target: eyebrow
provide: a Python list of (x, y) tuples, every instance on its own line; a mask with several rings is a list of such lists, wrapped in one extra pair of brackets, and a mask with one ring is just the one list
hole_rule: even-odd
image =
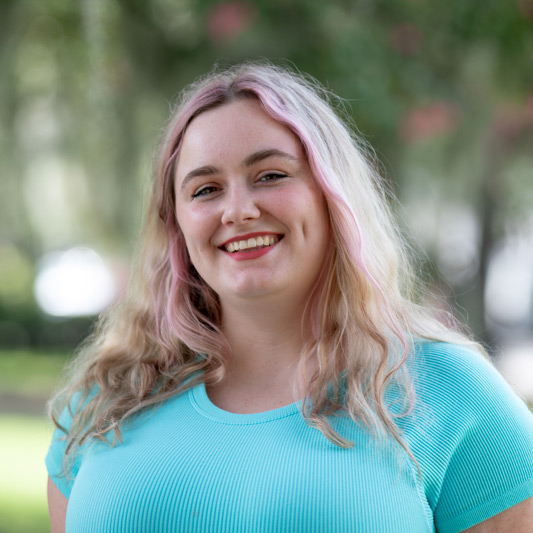
[[(277, 149), (265, 149), (253, 153), (246, 157), (243, 162), (243, 166), (250, 167), (257, 163), (269, 158), (274, 157), (285, 159), (292, 163), (298, 163), (300, 159), (290, 154)], [(192, 170), (185, 175), (180, 188), (183, 189), (190, 180), (196, 177), (215, 175), (221, 171), (212, 165), (206, 165)]]
[(289, 160), (291, 162), (295, 163), (300, 160), (292, 155), (277, 149), (268, 149), (255, 152), (247, 157), (244, 161), (244, 166), (249, 167), (265, 159), (272, 157), (278, 157)]

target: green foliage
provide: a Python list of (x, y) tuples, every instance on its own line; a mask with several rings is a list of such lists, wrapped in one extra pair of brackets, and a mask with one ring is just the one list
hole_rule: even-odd
[[(0, 226), (7, 228), (3, 238), (17, 247), (19, 256), (34, 262), (45, 251), (83, 243), (128, 256), (140, 223), (144, 188), (150, 174), (152, 154), (171, 103), (184, 85), (216, 64), (231, 64), (247, 59), (267, 58), (308, 72), (345, 99), (356, 123), (385, 162), (401, 200), (409, 202), (429, 189), (437, 191), (444, 201), (467, 201), (483, 219), (487, 201), (499, 215), (482, 223), (489, 244), (502, 235), (505, 225), (498, 221), (527, 212), (532, 186), (521, 169), (531, 166), (532, 95), (533, 11), (530, 0), (503, 2), (499, 0), (450, 2), (446, 0), (369, 0), (295, 1), (135, 0), (67, 2), (63, 0), (5, 0), (0, 6), (0, 118), (5, 126), (0, 133), (0, 156), (5, 166), (0, 203)], [(495, 201), (486, 198), (487, 182), (509, 175)], [(27, 282), (27, 269), (21, 268), (12, 286), (0, 285), (0, 296)], [(483, 272), (478, 287), (482, 293)]]
[(57, 386), (61, 379), (63, 371), (69, 356), (68, 352), (53, 352), (18, 349), (16, 350), (0, 350), (0, 394), (7, 394), (45, 399), (49, 397)]
[(0, 265), (0, 300), (9, 300), (14, 305), (19, 305), (27, 303), (31, 300), (33, 276), (33, 266), (28, 257), (23, 254), (23, 252), (13, 245), (8, 243), (2, 245), (0, 242), (0, 254), (2, 258)]
[(73, 351), (91, 331), (94, 321), (94, 317), (56, 318), (47, 316), (37, 308), (36, 304), (32, 301), (23, 305), (8, 299), (0, 299), (0, 348), (37, 347), (52, 349), (59, 349)]

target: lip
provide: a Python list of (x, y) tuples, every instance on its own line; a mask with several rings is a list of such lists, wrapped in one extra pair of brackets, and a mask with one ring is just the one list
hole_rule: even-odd
[[(276, 232), (263, 231), (259, 232), (254, 232), (236, 236), (230, 238), (219, 245), (218, 248), (223, 249), (223, 252), (225, 246), (232, 242), (243, 240), (246, 240), (260, 236), (267, 236), (274, 235), (280, 237), (280, 241), (283, 236), (283, 234)], [(247, 252), (250, 253), (252, 252)]]
[(274, 244), (266, 247), (261, 248), (251, 251), (242, 251), (230, 253), (223, 249), (222, 251), (228, 256), (232, 259), (238, 261), (243, 261), (256, 259), (265, 255), (271, 252), (280, 242), (280, 240)]
[[(238, 261), (243, 261), (256, 259), (269, 253), (280, 243), (284, 236), (282, 233), (263, 231), (261, 232), (253, 232), (233, 237), (223, 242), (219, 247), (219, 249), (232, 259)], [(274, 236), (272, 235), (278, 236), (279, 240), (272, 245), (249, 251), (228, 252), (225, 248), (225, 246), (233, 242), (264, 236)]]

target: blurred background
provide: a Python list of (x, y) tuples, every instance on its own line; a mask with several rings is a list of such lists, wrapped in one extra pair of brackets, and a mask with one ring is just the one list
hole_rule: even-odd
[(368, 0), (283, 0), (218, 2), (202, 0), (0, 0), (0, 532), (47, 532), (44, 458), (52, 430), (44, 415), (44, 402), (58, 385), (62, 368), (99, 313), (118, 297), (127, 282), (130, 258), (139, 228), (155, 148), (173, 103), (182, 87), (217, 64), (225, 66), (247, 59), (264, 58), (308, 72), (341, 97), (363, 136), (374, 148), (401, 206), (395, 209), (415, 250), (424, 256), (420, 277), (437, 308), (449, 307), (481, 339), (513, 385), (531, 403), (533, 397), (533, 0)]

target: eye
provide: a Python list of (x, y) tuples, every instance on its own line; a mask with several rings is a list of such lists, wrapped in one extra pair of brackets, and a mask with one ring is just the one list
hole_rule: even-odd
[(195, 191), (192, 195), (192, 198), (196, 198), (204, 196), (207, 196), (217, 191), (218, 191), (218, 187), (211, 185), (207, 185), (209, 186), (204, 186)]
[(269, 172), (265, 174), (264, 174), (260, 177), (258, 181), (263, 182), (273, 182), (278, 180), (283, 179), (288, 177), (288, 175), (280, 172)]

